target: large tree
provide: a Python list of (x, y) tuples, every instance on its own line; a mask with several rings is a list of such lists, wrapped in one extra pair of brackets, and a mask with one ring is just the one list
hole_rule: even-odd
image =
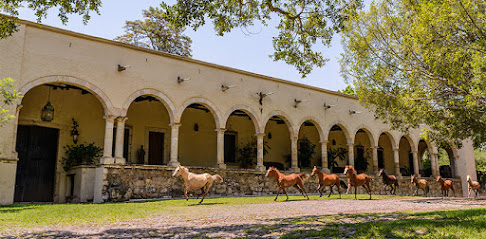
[(206, 23), (206, 20), (212, 20), (216, 33), (221, 36), (235, 28), (247, 28), (259, 23), (266, 26), (273, 17), (277, 17), (280, 21), (277, 27), (280, 33), (272, 38), (275, 51), (272, 57), (275, 61), (282, 60), (295, 67), (304, 77), (311, 72), (313, 67), (322, 67), (326, 61), (321, 52), (321, 48), (329, 46), (334, 35), (342, 30), (345, 21), (357, 11), (362, 6), (362, 0), (316, 0), (312, 1), (306, 0), (216, 0), (212, 1), (202, 0), (179, 0), (173, 5), (162, 3), (160, 7), (164, 10), (166, 19), (175, 25), (181, 27), (190, 26), (195, 30)]
[(349, 19), (344, 32), (343, 41), (345, 49), (342, 61), (342, 72), (353, 85), (360, 100), (378, 115), (397, 129), (404, 130), (426, 124), (432, 129), (426, 135), (434, 140), (464, 139), (470, 137), (480, 144), (486, 142), (486, 7), (485, 1), (469, 0), (439, 0), (435, 1), (421, 0), (380, 0), (370, 4), (370, 8)]
[(191, 57), (191, 46), (192, 40), (187, 36), (183, 34), (185, 28), (183, 27), (172, 24), (165, 19), (163, 11), (157, 8), (150, 7), (148, 10), (144, 10), (143, 13), (144, 20), (126, 21), (125, 30), (125, 34), (115, 38), (115, 40), (126, 43), (156, 50), (175, 54), (183, 56)]

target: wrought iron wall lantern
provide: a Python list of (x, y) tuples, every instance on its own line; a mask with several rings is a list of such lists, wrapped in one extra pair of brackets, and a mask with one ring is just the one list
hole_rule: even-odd
[(194, 125), (194, 131), (198, 132), (199, 130), (199, 126), (196, 122)]
[(74, 117), (72, 120), (73, 124), (71, 130), (71, 135), (73, 138), (73, 143), (76, 144), (77, 144), (77, 143), (79, 139), (79, 129), (78, 131), (79, 124), (74, 119)]
[(50, 100), (50, 87), (48, 87), (48, 100), (46, 104), (43, 108), (41, 112), (41, 120), (46, 122), (50, 122), (53, 120), (54, 116), (54, 107), (51, 105)]

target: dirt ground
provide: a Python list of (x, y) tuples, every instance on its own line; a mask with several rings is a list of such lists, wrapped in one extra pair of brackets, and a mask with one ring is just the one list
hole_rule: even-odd
[[(237, 205), (239, 206), (212, 205), (208, 207), (200, 207), (177, 214), (163, 217), (142, 219), (132, 222), (93, 226), (74, 226), (54, 228), (35, 228), (24, 231), (14, 236), (8, 236), (3, 238), (202, 238), (236, 238), (240, 237), (261, 238), (276, 238), (291, 231), (302, 229), (307, 230), (321, 226), (317, 224), (305, 224), (287, 223), (292, 220), (315, 216), (356, 214), (365, 213), (379, 213), (409, 211), (413, 212), (482, 207), (486, 206), (486, 200), (446, 199), (433, 198), (421, 199), (399, 199), (363, 200), (353, 201), (355, 200), (301, 201), (287, 201), (263, 204)], [(353, 218), (351, 222), (360, 222), (364, 220)]]

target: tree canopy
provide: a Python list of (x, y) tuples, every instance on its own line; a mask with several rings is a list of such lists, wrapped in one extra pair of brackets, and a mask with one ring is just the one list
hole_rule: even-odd
[(415, 0), (381, 0), (371, 3), (369, 10), (361, 11), (347, 22), (343, 35), (344, 52), (342, 62), (342, 71), (347, 80), (352, 83), (361, 102), (396, 129), (404, 130), (426, 124), (431, 128), (426, 136), (437, 141), (459, 140), (471, 137), (479, 144), (486, 142), (486, 28), (486, 2), (473, 0), (443, 0), (437, 1)]
[(302, 0), (218, 0), (211, 1), (202, 0), (179, 0), (173, 5), (162, 3), (161, 8), (164, 12), (166, 19), (174, 25), (182, 27), (190, 26), (195, 30), (206, 23), (206, 20), (212, 20), (216, 33), (221, 36), (236, 28), (248, 28), (258, 23), (268, 26), (268, 22), (274, 17), (278, 17), (280, 21), (277, 27), (279, 34), (273, 37), (273, 44), (275, 52), (270, 56), (276, 61), (281, 60), (294, 67), (305, 77), (315, 67), (322, 67), (327, 60), (323, 56), (320, 49), (330, 46), (333, 36), (342, 30), (346, 20), (355, 14), (356, 10), (362, 6), (362, 0), (318, 0), (314, 1)]
[(134, 45), (183, 56), (191, 57), (191, 46), (192, 40), (187, 36), (183, 34), (185, 28), (183, 27), (172, 24), (166, 20), (162, 11), (157, 8), (150, 7), (148, 10), (144, 10), (143, 13), (144, 20), (126, 21), (125, 30), (125, 34), (115, 38), (115, 40)]

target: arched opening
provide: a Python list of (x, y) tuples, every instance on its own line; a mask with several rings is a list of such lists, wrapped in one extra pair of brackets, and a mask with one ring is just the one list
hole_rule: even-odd
[(373, 173), (373, 163), (372, 148), (371, 150), (372, 144), (370, 138), (369, 133), (363, 129), (359, 129), (356, 133), (355, 137), (354, 146), (355, 168), (358, 172), (365, 173)]
[(400, 171), (401, 175), (406, 176), (410, 176), (412, 175), (414, 171), (413, 166), (413, 155), (410, 141), (404, 136), (402, 136), (399, 143), (399, 161)]
[[(170, 135), (171, 131), (169, 126), (170, 122), (169, 114), (163, 103), (155, 97), (150, 95), (143, 95), (135, 98), (128, 108), (127, 113), (127, 120), (125, 126), (124, 149), (124, 153), (127, 163), (137, 164), (160, 165), (165, 165), (169, 161), (170, 141)], [(116, 139), (116, 130), (114, 130), (114, 139)]]
[(455, 159), (454, 154), (450, 146), (442, 146), (438, 148), (438, 159), (440, 176), (444, 178), (453, 178), (457, 177), (455, 163)]
[[(224, 161), (228, 168), (254, 168), (257, 160), (257, 141), (255, 135), (255, 123), (247, 112), (240, 110), (236, 110), (231, 113), (226, 122), (226, 129), (224, 137)], [(264, 155), (268, 149), (264, 147)]]
[[(100, 158), (104, 147), (105, 119), (103, 119), (106, 109), (92, 91), (80, 87), (76, 85), (58, 82), (35, 86), (26, 92), (22, 100), (22, 107), (19, 113), (18, 122), (16, 147), (19, 157), (16, 179), (14, 201), (19, 202), (63, 202), (69, 196), (73, 196), (77, 193), (72, 185), (75, 183), (71, 167), (65, 167), (64, 158), (69, 164), (72, 158), (65, 154), (69, 150), (87, 150), (88, 147), (97, 151)], [(85, 164), (95, 162), (80, 162)]]
[(288, 124), (285, 119), (281, 116), (273, 116), (267, 121), (265, 128), (265, 132), (264, 145), (267, 145), (268, 149), (268, 153), (264, 155), (264, 164), (266, 167), (273, 166), (279, 169), (287, 169), (291, 167), (291, 144), (290, 133)]
[(381, 133), (378, 142), (378, 168), (383, 169), (384, 169), (390, 174), (395, 174), (394, 162), (393, 143), (393, 139), (386, 133)]
[(320, 136), (317, 126), (313, 122), (309, 121), (305, 121), (300, 127), (299, 131), (298, 140), (298, 164), (299, 168), (306, 170), (310, 170), (314, 166), (321, 166), (321, 157)]
[(432, 175), (432, 169), (431, 164), (432, 166), (431, 159), (431, 155), (430, 151), (431, 149), (425, 140), (421, 139), (423, 140), (420, 140), (418, 146), (419, 168), (419, 172), (422, 177), (431, 177)]
[(179, 134), (179, 161), (181, 165), (190, 166), (215, 167), (217, 163), (217, 136), (215, 119), (211, 111), (204, 104), (194, 103), (186, 107), (182, 114), (181, 121), (181, 125)]
[(327, 147), (328, 157), (328, 166), (332, 173), (344, 173), (344, 167), (349, 163), (348, 150), (348, 140), (342, 126), (337, 125), (333, 125), (330, 130), (328, 137), (328, 143)]

